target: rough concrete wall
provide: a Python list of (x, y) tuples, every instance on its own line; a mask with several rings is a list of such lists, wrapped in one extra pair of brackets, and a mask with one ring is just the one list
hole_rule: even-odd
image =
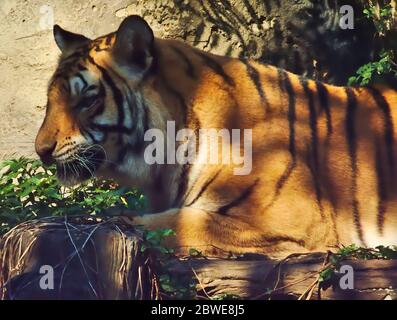
[(0, 158), (18, 155), (34, 156), (34, 138), (43, 118), (46, 101), (46, 95), (47, 83), (56, 65), (59, 52), (54, 42), (51, 29), (42, 30), (40, 23), (43, 14), (39, 12), (44, 3), (50, 5), (54, 11), (55, 22), (67, 28), (81, 32), (93, 37), (114, 30), (118, 25), (120, 20), (115, 13), (121, 8), (126, 7), (130, 1), (104, 1), (92, 0), (80, 1), (66, 0), (62, 1), (54, 0), (44, 2), (40, 0), (0, 0), (0, 118), (2, 122), (0, 129)]
[(89, 37), (95, 37), (115, 30), (123, 18), (131, 14), (139, 14), (145, 17), (159, 37), (178, 38), (200, 48), (220, 54), (249, 57), (272, 63), (298, 73), (340, 83), (369, 57), (372, 34), (358, 25), (354, 31), (342, 31), (338, 26), (338, 14), (340, 3), (336, 0), (224, 0), (220, 1), (208, 0), (117, 0), (113, 1), (95, 0), (28, 0), (0, 0), (0, 117), (2, 121), (0, 128), (0, 158), (21, 155), (34, 156), (34, 137), (43, 118), (46, 101), (47, 82), (55, 68), (58, 52), (53, 39), (51, 27), (43, 28), (42, 21), (50, 7), (54, 14), (54, 22), (72, 31), (82, 33)]

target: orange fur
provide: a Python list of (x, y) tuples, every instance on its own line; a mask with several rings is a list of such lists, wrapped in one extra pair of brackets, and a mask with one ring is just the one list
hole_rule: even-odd
[[(253, 129), (253, 172), (245, 176), (233, 175), (233, 165), (144, 165), (141, 152), (129, 157), (135, 172), (103, 166), (98, 169), (98, 175), (116, 179), (124, 184), (139, 187), (146, 191), (154, 214), (134, 218), (134, 223), (143, 225), (150, 229), (169, 228), (176, 230), (176, 236), (169, 239), (169, 244), (178, 248), (196, 247), (208, 253), (215, 249), (240, 253), (255, 252), (278, 256), (293, 252), (301, 252), (331, 249), (341, 244), (376, 245), (397, 243), (397, 195), (393, 164), (397, 162), (394, 124), (397, 120), (397, 111), (393, 107), (397, 102), (397, 92), (388, 88), (346, 88), (317, 83), (268, 65), (208, 54), (178, 41), (154, 39), (154, 55), (146, 55), (150, 64), (155, 60), (156, 69), (141, 79), (132, 76), (118, 62), (112, 49), (117, 38), (115, 33), (90, 42), (87, 53), (64, 69), (69, 54), (61, 58), (59, 67), (64, 78), (76, 71), (77, 64), (81, 63), (100, 79), (104, 76), (86, 55), (107, 71), (117, 87), (124, 89), (126, 85), (143, 99), (149, 128), (159, 128), (164, 132), (167, 120), (175, 120), (177, 129), (190, 128), (196, 131), (201, 128)], [(37, 150), (57, 141), (55, 152), (64, 146), (67, 137), (78, 135), (78, 124), (86, 121), (82, 115), (73, 113), (71, 98), (60, 89), (63, 79), (50, 83), (48, 112), (36, 142)], [(119, 132), (112, 132), (101, 145), (106, 151), (108, 161), (117, 162)], [(105, 118), (114, 121), (118, 114), (114, 93), (106, 84)], [(123, 146), (127, 138), (123, 136)]]

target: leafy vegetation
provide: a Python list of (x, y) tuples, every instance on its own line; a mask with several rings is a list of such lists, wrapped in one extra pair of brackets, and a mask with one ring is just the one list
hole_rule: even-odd
[(337, 271), (340, 267), (342, 262), (347, 259), (355, 259), (368, 260), (377, 259), (386, 260), (397, 259), (397, 246), (378, 246), (375, 248), (366, 248), (358, 247), (354, 244), (340, 248), (335, 254), (331, 254), (329, 258), (329, 263), (326, 268), (322, 270), (319, 276), (319, 282), (321, 287), (325, 289), (331, 284), (334, 279), (338, 277)]
[[(146, 231), (144, 234), (144, 242), (141, 247), (141, 251), (150, 250), (154, 251), (158, 263), (157, 272), (162, 293), (163, 298), (170, 299), (196, 299), (219, 300), (234, 300), (239, 298), (238, 296), (226, 293), (212, 296), (208, 295), (202, 288), (204, 295), (199, 294), (202, 292), (197, 290), (198, 280), (196, 277), (192, 277), (188, 272), (184, 275), (170, 273), (170, 264), (175, 263), (176, 256), (174, 251), (163, 244), (167, 237), (176, 235), (174, 231), (170, 229), (158, 229), (154, 231)], [(194, 248), (189, 248), (189, 255), (184, 259), (194, 259), (205, 258), (202, 252)]]
[[(141, 210), (145, 208), (146, 204), (144, 196), (136, 190), (130, 190), (120, 187), (115, 182), (91, 180), (77, 187), (68, 188), (61, 186), (57, 180), (55, 167), (44, 168), (39, 161), (24, 158), (3, 161), (0, 165), (0, 236), (18, 224), (25, 221), (49, 216), (80, 215), (113, 215), (122, 209), (133, 210)], [(168, 237), (176, 234), (172, 229), (159, 229), (154, 231), (143, 230), (144, 240), (141, 247), (141, 251), (150, 250), (154, 253), (159, 264), (158, 272), (159, 282), (164, 297), (170, 299), (188, 299), (197, 298), (196, 279), (188, 274), (183, 277), (177, 277), (169, 272), (169, 265), (175, 257), (174, 251), (164, 245), (164, 240)], [(202, 258), (202, 253), (192, 247), (189, 252), (189, 258)], [(234, 299), (230, 295), (215, 296), (214, 299)]]
[(379, 56), (379, 60), (372, 62), (370, 62), (362, 66), (357, 70), (356, 75), (349, 78), (348, 83), (350, 85), (357, 85), (364, 86), (376, 81), (380, 76), (393, 74), (392, 75), (397, 78), (397, 66), (394, 61), (395, 57), (393, 50), (382, 50)]
[(390, 76), (397, 78), (397, 73), (396, 54), (395, 49), (390, 47), (386, 41), (388, 34), (392, 27), (394, 19), (394, 10), (391, 1), (382, 7), (372, 1), (369, 1), (365, 3), (364, 16), (372, 22), (375, 28), (377, 37), (382, 48), (380, 49), (376, 59), (362, 66), (356, 71), (356, 75), (349, 78), (348, 85), (357, 85), (364, 86), (374, 82), (382, 81), (383, 77)]
[(141, 247), (142, 251), (150, 250), (155, 253), (157, 263), (158, 261), (157, 271), (162, 294), (164, 298), (171, 299), (195, 299), (197, 294), (196, 287), (197, 281), (191, 276), (187, 274), (186, 276), (176, 276), (169, 272), (169, 265), (175, 258), (174, 250), (164, 245), (163, 242), (167, 237), (176, 235), (174, 231), (170, 229), (158, 229), (154, 231), (145, 231), (144, 236), (144, 241)]
[(145, 207), (145, 197), (137, 191), (119, 187), (111, 181), (96, 181), (92, 180), (77, 187), (67, 188), (60, 185), (57, 180), (54, 167), (44, 168), (39, 161), (23, 158), (5, 161), (0, 164), (0, 236), (16, 225), (24, 221), (47, 216), (78, 215), (102, 215), (120, 211), (120, 209), (141, 210)]
[(393, 9), (391, 1), (382, 7), (381, 7), (372, 1), (367, 1), (365, 9), (362, 11), (367, 19), (372, 20), (376, 29), (378, 36), (385, 37), (388, 31), (391, 29), (393, 20)]

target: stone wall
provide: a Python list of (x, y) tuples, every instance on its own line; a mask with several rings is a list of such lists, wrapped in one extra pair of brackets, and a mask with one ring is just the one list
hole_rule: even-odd
[(54, 70), (59, 52), (53, 40), (51, 27), (53, 22), (69, 30), (82, 33), (89, 37), (95, 37), (115, 30), (123, 18), (131, 14), (142, 14), (151, 25), (158, 37), (177, 38), (208, 51), (231, 56), (244, 56), (272, 63), (298, 73), (336, 83), (343, 83), (362, 64), (368, 60), (372, 53), (372, 30), (359, 15), (363, 8), (355, 4), (356, 25), (354, 30), (340, 30), (338, 13), (341, 5), (360, 1), (317, 0), (192, 0), (117, 0), (113, 1), (95, 0), (0, 0), (0, 117), (3, 123), (0, 128), (0, 159), (18, 155), (34, 156), (34, 138), (43, 117), (46, 101), (46, 89), (48, 80)]

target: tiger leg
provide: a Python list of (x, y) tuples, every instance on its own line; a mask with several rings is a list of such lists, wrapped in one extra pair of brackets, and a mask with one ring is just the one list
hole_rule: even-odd
[(163, 229), (170, 229), (174, 230), (176, 235), (165, 238), (165, 245), (174, 248), (179, 254), (187, 254), (190, 248), (194, 248), (206, 255), (214, 255), (218, 256), (227, 255), (231, 252), (238, 254), (249, 253), (258, 253), (265, 254), (275, 257), (283, 257), (292, 252), (308, 252), (305, 248), (293, 240), (274, 237), (266, 237), (262, 231), (237, 218), (222, 215), (218, 213), (209, 212), (199, 209), (189, 207), (185, 207), (180, 209), (171, 209), (159, 214), (149, 214), (133, 218), (133, 225), (141, 225), (146, 229), (150, 230)]

